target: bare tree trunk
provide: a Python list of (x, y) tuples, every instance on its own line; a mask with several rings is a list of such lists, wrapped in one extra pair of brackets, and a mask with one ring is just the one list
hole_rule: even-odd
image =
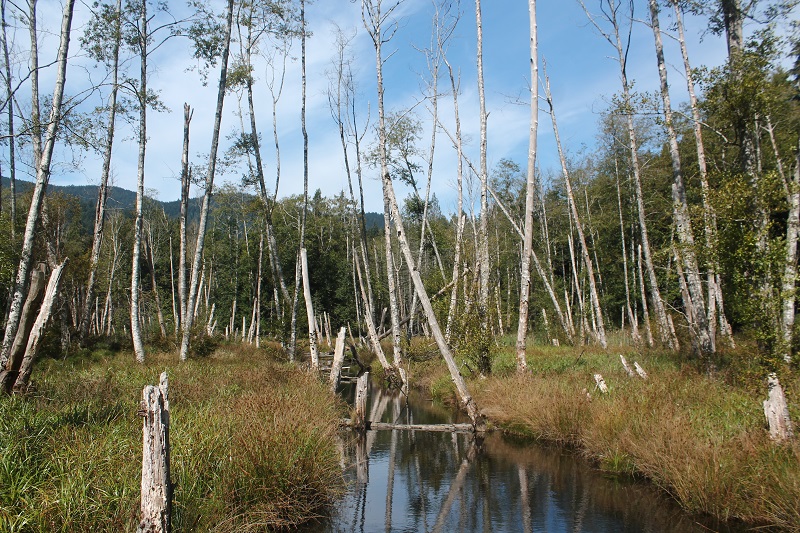
[(717, 282), (716, 247), (716, 215), (710, 201), (710, 190), (707, 174), (707, 166), (702, 133), (702, 126), (698, 102), (694, 86), (694, 73), (691, 67), (685, 40), (683, 20), (677, 0), (671, 0), (675, 13), (675, 19), (678, 32), (678, 40), (682, 54), (693, 122), (693, 128), (697, 150), (697, 160), (702, 193), (705, 244), (707, 248), (709, 259), (706, 266), (707, 272), (708, 304), (707, 319), (713, 340), (715, 322), (718, 317), (720, 332), (734, 346), (731, 329), (723, 312), (724, 307), (721, 288)]
[[(480, 0), (475, 0), (476, 13), (478, 86), (480, 109), (479, 113), (480, 123), (480, 171), (479, 176), (481, 184), (479, 234), (479, 241), (477, 251), (480, 268), (480, 277), (478, 305), (482, 331), (486, 332), (488, 328), (489, 315), (488, 308), (489, 293), (490, 263), (488, 235), (488, 180), (487, 157), (487, 115), (485, 103), (483, 67), (483, 50), (481, 6)], [(481, 372), (489, 372), (491, 368), (487, 353), (478, 354)]]
[(302, 276), (304, 297), (307, 314), (309, 334), (309, 339), (312, 368), (317, 369), (319, 366), (319, 361), (317, 341), (317, 333), (316, 322), (311, 295), (309, 274), (307, 262), (307, 254), (305, 248), (301, 248), (300, 254), (301, 256)]
[(638, 327), (638, 320), (634, 316), (631, 305), (628, 269), (627, 252), (625, 238), (624, 224), (622, 211), (621, 194), (616, 157), (615, 160), (615, 167), (617, 194), (619, 211), (620, 231), (622, 251), (624, 280), (626, 299), (626, 308), (629, 320), (631, 324), (632, 338), (635, 344), (639, 344), (641, 340), (641, 336)]
[(46, 267), (45, 263), (40, 263), (31, 273), (31, 279), (27, 296), (21, 312), (20, 324), (6, 364), (0, 367), (0, 391), (10, 393), (14, 382), (17, 378), (27, 342), (34, 320), (34, 313), (40, 306), (44, 293), (44, 280)]
[(639, 244), (638, 251), (638, 270), (639, 284), (641, 291), (641, 298), (643, 310), (643, 317), (647, 338), (648, 346), (652, 347), (654, 344), (650, 322), (650, 318), (647, 303), (642, 264), (642, 246)]
[(11, 237), (13, 243), (16, 238), (16, 174), (15, 143), (14, 117), (12, 101), (13, 95), (13, 91), (11, 79), (11, 70), (8, 46), (6, 15), (6, 10), (7, 0), (2, 0), (0, 3), (0, 24), (2, 27), (2, 42), (5, 67), (6, 94), (7, 98), (8, 114), (7, 120), (9, 149), (9, 185), (11, 228)]
[(476, 429), (482, 430), (484, 426), (483, 418), (468, 390), (442, 333), (419, 273), (415, 265), (397, 204), (390, 176), (386, 166), (386, 155), (385, 151), (386, 131), (383, 98), (384, 93), (381, 48), (386, 36), (383, 32), (383, 25), (400, 3), (396, 3), (384, 13), (381, 12), (381, 0), (362, 0), (362, 20), (371, 38), (376, 52), (376, 74), (377, 78), (379, 151), (382, 167), (382, 183), (385, 202), (390, 207), (401, 250), (416, 291), (426, 315), (432, 333), (445, 360), (462, 403)]
[[(227, 0), (227, 16), (224, 42), (221, 58), (220, 74), (214, 124), (212, 132), (212, 138), (205, 184), (205, 193), (203, 199), (198, 227), (198, 232), (187, 303), (187, 311), (193, 308), (198, 295), (198, 281), (202, 258), (210, 201), (213, 190), (213, 184), (216, 167), (216, 163), (224, 100), (227, 81), (227, 71), (233, 16), (233, 0)], [(194, 316), (188, 312), (182, 325), (183, 331), (180, 353), (180, 357), (182, 361), (187, 359)]]
[(167, 375), (164, 371), (160, 377), (159, 387), (147, 386), (143, 389), (140, 415), (144, 417), (143, 426), (143, 447), (140, 506), (141, 520), (137, 528), (137, 533), (169, 533), (171, 529), (172, 487), (170, 476), (170, 449), (169, 438), (170, 412)]
[(595, 315), (597, 340), (603, 349), (607, 348), (607, 344), (603, 316), (595, 279), (593, 262), (590, 256), (585, 237), (582, 224), (579, 217), (565, 158), (561, 144), (550, 89), (549, 80), (545, 73), (545, 85), (546, 99), (549, 106), (552, 123), (565, 183), (569, 206), (571, 210), (581, 247), (582, 255), (588, 278), (591, 303)]
[(178, 285), (180, 315), (175, 320), (180, 329), (187, 318), (188, 281), (187, 276), (188, 264), (188, 239), (187, 232), (189, 199), (191, 182), (191, 172), (189, 164), (190, 123), (193, 115), (193, 111), (188, 104), (184, 102), (184, 115), (183, 144), (181, 166), (181, 191), (180, 214), (180, 239)]
[[(67, 0), (64, 4), (58, 54), (56, 79), (51, 108), (41, 157), (35, 158), (36, 170), (36, 180), (33, 190), (22, 245), (20, 260), (12, 299), (0, 354), (0, 369), (6, 364), (10, 350), (18, 329), (22, 305), (27, 290), (28, 278), (33, 256), (33, 247), (36, 228), (42, 208), (42, 203), (49, 179), (52, 156), (56, 140), (57, 129), (61, 121), (61, 108), (66, 78), (68, 50), (74, 4), (74, 0)], [(38, 87), (36, 86), (35, 129), (38, 133)], [(36, 33), (34, 17), (32, 32), (33, 47), (35, 50)], [(38, 84), (38, 76), (35, 83), (32, 75), (31, 81), (32, 87)], [(31, 61), (35, 61), (34, 54)]]
[(462, 249), (463, 232), (465, 223), (465, 216), (463, 212), (463, 148), (461, 134), (461, 126), (459, 114), (458, 99), (459, 87), (456, 83), (452, 67), (443, 54), (445, 64), (447, 65), (451, 84), (451, 90), (453, 95), (455, 126), (455, 145), (457, 152), (457, 220), (453, 270), (452, 279), (453, 283), (446, 325), (445, 336), (448, 343), (450, 342), (453, 322), (455, 318), (456, 310), (459, 277)]
[(710, 365), (709, 356), (716, 351), (707, 319), (702, 283), (698, 264), (695, 253), (695, 243), (683, 179), (678, 143), (677, 134), (674, 128), (668, 82), (658, 15), (659, 10), (657, 0), (649, 0), (649, 5), (659, 73), (661, 94), (673, 173), (672, 195), (674, 216), (678, 238), (681, 246), (680, 254), (685, 265), (686, 281), (690, 300), (685, 302), (685, 306), (692, 307), (693, 324), (690, 324), (697, 339), (701, 356), (706, 358), (706, 363)]
[(105, 211), (108, 192), (108, 183), (115, 130), (115, 124), (117, 107), (119, 52), (121, 41), (120, 23), (122, 6), (121, 0), (117, 0), (115, 29), (117, 33), (112, 52), (112, 76), (107, 131), (101, 175), (101, 179), (96, 206), (93, 243), (90, 258), (89, 273), (82, 316), (78, 331), (79, 340), (83, 341), (87, 337), (91, 313), (91, 306), (94, 299), (96, 276), (102, 242), (105, 219)]
[(130, 303), (131, 333), (136, 362), (144, 363), (145, 353), (142, 338), (139, 304), (140, 290), (140, 262), (143, 216), (144, 183), (145, 175), (145, 159), (147, 139), (146, 132), (147, 102), (147, 61), (149, 34), (148, 29), (147, 2), (143, 0), (139, 7), (141, 9), (138, 42), (140, 54), (140, 84), (137, 96), (139, 108), (139, 138), (137, 184), (137, 194), (135, 211), (134, 238), (132, 256), (131, 292)]
[(616, 0), (602, 0), (609, 8), (602, 11), (614, 30), (612, 34), (606, 33), (598, 24), (585, 6), (582, 0), (580, 0), (584, 10), (592, 23), (604, 37), (615, 49), (618, 55), (623, 93), (623, 104), (626, 110), (626, 117), (631, 164), (636, 194), (636, 199), (645, 265), (650, 285), (650, 292), (662, 343), (666, 344), (673, 350), (677, 350), (677, 340), (670, 329), (665, 306), (659, 289), (649, 241), (641, 182), (638, 148), (638, 142), (634, 125), (632, 109), (632, 101), (630, 93), (630, 84), (627, 77), (627, 53), (622, 41), (617, 15), (618, 6)]
[(516, 346), (517, 372), (521, 374), (527, 370), (526, 354), (526, 342), (527, 338), (530, 282), (530, 258), (533, 253), (532, 249), (534, 225), (533, 215), (536, 180), (535, 180), (538, 122), (538, 51), (536, 11), (536, 0), (529, 0), (530, 51), (531, 73), (530, 85), (531, 89), (529, 147), (528, 152), (523, 249), (521, 266), (519, 316)]
[(148, 223), (148, 229), (146, 245), (149, 252), (149, 257), (151, 277), (152, 289), (155, 302), (158, 322), (162, 339), (166, 339), (167, 335), (166, 330), (166, 326), (161, 304), (161, 300), (159, 294), (155, 272), (156, 265), (155, 260), (155, 253), (153, 248), (152, 229)]
[(54, 301), (57, 297), (59, 285), (64, 268), (69, 260), (65, 258), (63, 262), (55, 267), (48, 282), (37, 318), (34, 322), (27, 340), (24, 357), (21, 363), (17, 377), (13, 387), (13, 392), (20, 392), (24, 393), (27, 389), (34, 362), (43, 338), (45, 327), (50, 318)]
[(797, 263), (797, 243), (800, 232), (800, 142), (798, 142), (798, 151), (795, 162), (795, 166), (792, 179), (789, 183), (789, 214), (787, 219), (785, 264), (782, 285), (783, 308), (782, 313), (781, 327), (782, 331), (783, 357), (788, 364), (792, 362), (792, 349), (794, 337), (794, 330), (796, 297)]

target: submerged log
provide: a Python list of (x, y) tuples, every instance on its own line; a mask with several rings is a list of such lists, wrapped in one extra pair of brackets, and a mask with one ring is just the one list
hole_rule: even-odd
[(141, 490), (141, 519), (136, 533), (169, 533), (172, 527), (170, 522), (172, 491), (170, 479), (169, 425), (170, 423), (167, 373), (162, 372), (159, 387), (147, 386), (143, 389), (143, 397), (140, 415), (144, 417), (143, 428), (143, 448)]
[(793, 428), (783, 390), (775, 373), (771, 373), (767, 378), (769, 392), (768, 399), (763, 402), (764, 412), (768, 422), (769, 426), (770, 437), (777, 442), (782, 442), (793, 438)]

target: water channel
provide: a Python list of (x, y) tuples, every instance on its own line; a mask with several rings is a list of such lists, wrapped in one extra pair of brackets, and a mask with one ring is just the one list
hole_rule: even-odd
[[(612, 532), (683, 533), (736, 530), (702, 523), (681, 511), (674, 502), (647, 484), (605, 477), (571, 452), (527, 442), (517, 442), (496, 432), (477, 439), (471, 434), (440, 433), (402, 430), (368, 431), (360, 440), (351, 432), (342, 433), (342, 463), (349, 489), (338, 503), (329, 519), (313, 526), (312, 531), (341, 532)], [(467, 421), (453, 410), (435, 403), (413, 391), (407, 400), (398, 393), (388, 393), (372, 386), (368, 410), (370, 420), (403, 424), (435, 424)], [(344, 394), (352, 399), (352, 390), (344, 390)]]

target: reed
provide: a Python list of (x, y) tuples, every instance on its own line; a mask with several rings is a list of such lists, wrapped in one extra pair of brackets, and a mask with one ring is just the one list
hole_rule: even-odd
[(147, 365), (135, 365), (131, 354), (90, 354), (76, 359), (44, 361), (38, 370), (37, 392), (27, 397), (0, 400), (0, 531), (133, 531), (138, 523), (139, 487), (141, 471), (141, 419), (135, 417), (143, 385), (157, 383), (159, 373), (166, 369), (170, 378), (172, 477), (175, 484), (173, 522), (174, 531), (242, 531), (295, 526), (323, 514), (343, 487), (334, 439), (336, 422), (343, 409), (318, 380), (251, 348), (223, 344), (210, 356), (179, 364), (174, 353), (149, 354)]

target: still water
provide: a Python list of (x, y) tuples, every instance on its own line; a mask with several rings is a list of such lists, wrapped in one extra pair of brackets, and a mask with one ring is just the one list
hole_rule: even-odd
[[(348, 484), (348, 491), (337, 504), (330, 519), (313, 527), (313, 531), (344, 532), (612, 532), (690, 533), (722, 530), (686, 515), (671, 501), (646, 484), (611, 479), (592, 469), (582, 459), (562, 450), (513, 441), (495, 432), (477, 440), (473, 435), (399, 430), (370, 431), (360, 439), (350, 432), (342, 434), (342, 464)], [(438, 405), (414, 392), (408, 398), (373, 387), (370, 393), (369, 420), (385, 422), (428, 424), (466, 421), (452, 410)]]

